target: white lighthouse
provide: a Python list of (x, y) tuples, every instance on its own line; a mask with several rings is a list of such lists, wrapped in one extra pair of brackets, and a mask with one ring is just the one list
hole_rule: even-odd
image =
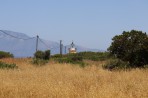
[(74, 43), (72, 41), (71, 46), (69, 49), (69, 53), (77, 53), (76, 50)]

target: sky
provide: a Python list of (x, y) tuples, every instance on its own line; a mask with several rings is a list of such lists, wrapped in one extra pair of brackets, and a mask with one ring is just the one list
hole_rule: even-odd
[(39, 37), (47, 40), (59, 42), (61, 40), (63, 40), (63, 44), (66, 45), (70, 44), (73, 40), (76, 45), (84, 46), (88, 48), (106, 50), (110, 45), (112, 41), (111, 39), (116, 35), (122, 34), (123, 31), (138, 30), (145, 32), (148, 32), (148, 0), (0, 0), (0, 30), (7, 30), (24, 33), (31, 37), (39, 35)]

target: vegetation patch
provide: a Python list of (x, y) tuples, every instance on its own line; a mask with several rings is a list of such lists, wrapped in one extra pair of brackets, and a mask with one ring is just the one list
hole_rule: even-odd
[(110, 52), (81, 52), (77, 54), (80, 55), (81, 55), (83, 59), (95, 61), (102, 61), (107, 59), (111, 57), (112, 56), (108, 53)]
[(5, 58), (10, 58), (14, 57), (13, 54), (12, 54), (8, 52), (0, 51), (0, 59)]
[(19, 68), (15, 65), (17, 64), (7, 64), (3, 62), (0, 61), (0, 68), (3, 69), (10, 69)]
[(78, 52), (80, 53), (72, 54), (61, 55), (57, 54), (50, 57), (54, 59), (54, 60), (59, 62), (60, 63), (65, 63), (78, 64), (82, 67), (84, 67), (88, 65), (89, 64), (87, 64), (84, 62), (82, 61), (85, 60), (99, 61), (103, 61), (106, 60), (111, 57), (109, 53), (110, 52)]
[(35, 58), (45, 60), (49, 60), (50, 58), (50, 50), (45, 50), (47, 51), (37, 51), (34, 55)]
[(129, 32), (124, 31), (121, 35), (117, 35), (112, 39), (113, 41), (111, 45), (108, 49), (111, 54), (117, 58), (123, 61), (128, 62), (129, 62), (130, 66), (130, 67), (134, 68), (136, 67), (140, 68), (143, 67), (148, 64), (148, 35), (145, 33), (141, 31), (132, 30)]
[(41, 59), (33, 58), (32, 63), (33, 64), (39, 66), (46, 65), (44, 64), (48, 63), (48, 60)]
[(52, 58), (56, 61), (60, 63), (65, 63), (78, 64), (82, 67), (84, 67), (88, 65), (89, 64), (87, 64), (84, 62), (82, 61), (85, 60), (100, 61), (106, 60), (111, 57), (109, 53), (110, 52), (78, 52), (80, 53), (72, 54), (61, 55), (57, 54), (50, 57)]
[(111, 71), (112, 70), (122, 70), (120, 69), (125, 70), (126, 70), (131, 68), (129, 63), (121, 60), (119, 59), (112, 59), (108, 61), (107, 62), (106, 64), (102, 66), (104, 69), (107, 69)]
[(83, 57), (79, 54), (68, 54), (66, 55), (62, 55), (64, 56), (58, 55), (52, 56), (52, 58), (56, 61), (60, 63), (65, 63), (78, 64), (82, 67), (86, 67), (84, 66), (89, 65), (84, 62), (83, 61)]
[(45, 50), (47, 51), (37, 51), (34, 55), (34, 57), (32, 61), (32, 64), (40, 66), (45, 65), (47, 62), (48, 64), (48, 62), (50, 58), (50, 50)]

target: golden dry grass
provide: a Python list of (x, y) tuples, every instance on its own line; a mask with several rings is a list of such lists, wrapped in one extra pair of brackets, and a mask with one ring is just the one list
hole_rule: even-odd
[(95, 66), (96, 64), (100, 65), (105, 62), (97, 62), (97, 63), (88, 61), (93, 65), (83, 68), (78, 67), (80, 66), (73, 66), (69, 64), (62, 64), (54, 63), (53, 61), (47, 64), (46, 66), (38, 67), (31, 65), (30, 60), (32, 59), (4, 59), (1, 61), (9, 63), (15, 63), (17, 64), (19, 68), (17, 69), (12, 70), (8, 70), (0, 69), (0, 98), (148, 98), (148, 70), (140, 69), (136, 69), (129, 71), (112, 72), (105, 70), (104, 70), (100, 67)]

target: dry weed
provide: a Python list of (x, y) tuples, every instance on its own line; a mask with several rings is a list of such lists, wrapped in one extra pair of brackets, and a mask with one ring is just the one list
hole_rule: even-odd
[[(100, 67), (95, 66), (98, 64), (92, 62), (92, 66), (88, 66), (84, 68), (82, 68), (78, 66), (73, 66), (69, 64), (58, 64), (53, 62), (53, 61), (47, 64), (46, 66), (38, 67), (33, 66), (30, 62), (31, 59), (4, 59), (1, 61), (9, 63), (16, 63), (19, 68), (18, 69), (10, 70), (4, 70), (0, 69), (0, 98), (148, 98), (148, 70), (140, 69), (136, 69), (129, 71), (109, 72), (111, 71), (104, 70)], [(101, 63), (98, 62), (99, 66)]]

